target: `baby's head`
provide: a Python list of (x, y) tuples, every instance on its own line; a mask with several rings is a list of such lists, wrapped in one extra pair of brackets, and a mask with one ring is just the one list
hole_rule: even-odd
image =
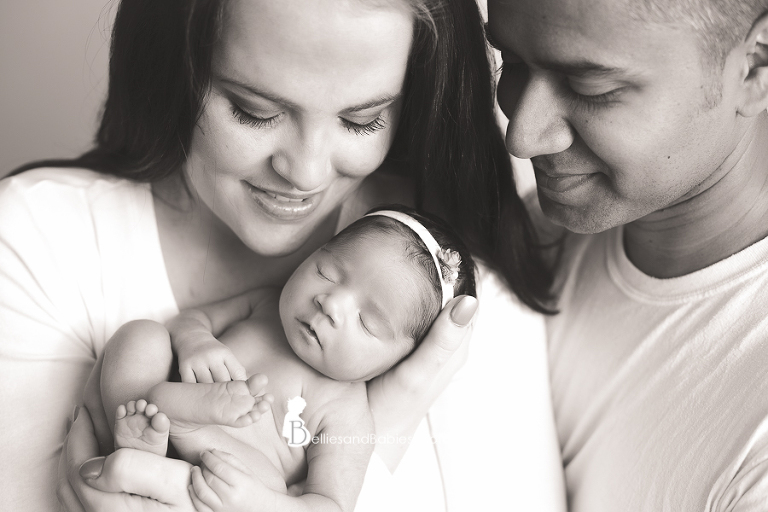
[(289, 344), (300, 358), (319, 372), (339, 381), (365, 381), (383, 373), (411, 352), (425, 335), (447, 300), (458, 295), (475, 295), (474, 263), (467, 249), (449, 226), (441, 220), (398, 205), (377, 209), (350, 225), (304, 261), (297, 269), (284, 287), (280, 300), (280, 316)]

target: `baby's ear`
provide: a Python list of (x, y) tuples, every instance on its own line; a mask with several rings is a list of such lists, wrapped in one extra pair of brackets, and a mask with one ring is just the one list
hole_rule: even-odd
[(745, 41), (746, 53), (743, 66), (744, 81), (743, 86), (743, 96), (738, 113), (748, 118), (761, 113), (768, 109), (768, 11), (755, 20)]

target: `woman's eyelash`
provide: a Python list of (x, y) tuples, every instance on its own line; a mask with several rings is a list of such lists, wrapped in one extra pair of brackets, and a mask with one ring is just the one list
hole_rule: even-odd
[(232, 107), (232, 114), (241, 125), (245, 125), (257, 128), (267, 128), (273, 126), (277, 121), (279, 114), (268, 118), (261, 118), (248, 113), (238, 106), (233, 104)]
[(369, 135), (386, 127), (386, 123), (380, 115), (371, 122), (363, 124), (358, 124), (342, 118), (342, 123), (350, 132), (354, 132), (358, 135)]
[[(232, 107), (232, 114), (237, 121), (241, 124), (257, 128), (267, 128), (273, 126), (279, 118), (279, 114), (268, 118), (261, 118), (248, 113), (238, 106), (233, 104)], [(343, 124), (350, 132), (354, 132), (358, 135), (367, 135), (372, 134), (386, 127), (386, 124), (381, 115), (371, 122), (363, 124), (354, 123), (345, 119), (342, 119)]]

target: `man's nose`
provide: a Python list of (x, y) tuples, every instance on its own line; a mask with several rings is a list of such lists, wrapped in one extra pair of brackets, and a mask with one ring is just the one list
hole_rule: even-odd
[(535, 72), (530, 74), (527, 80), (517, 88), (517, 97), (505, 98), (501, 88), (499, 94), (499, 101), (506, 103), (504, 110), (509, 119), (505, 141), (508, 152), (519, 158), (528, 159), (536, 156), (560, 153), (570, 147), (574, 140), (573, 131), (566, 119), (563, 107), (564, 98), (558, 92), (558, 87), (562, 87), (556, 79), (545, 72)]

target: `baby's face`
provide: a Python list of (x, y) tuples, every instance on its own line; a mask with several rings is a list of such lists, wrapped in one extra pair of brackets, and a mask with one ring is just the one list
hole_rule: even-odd
[(414, 263), (406, 260), (404, 242), (393, 237), (375, 236), (359, 237), (346, 244), (329, 244), (319, 249), (300, 265), (284, 287), (280, 300), (280, 316), (289, 343), (296, 354), (305, 362), (323, 374), (340, 381), (364, 381), (379, 375), (394, 365), (411, 350), (415, 342), (408, 332), (411, 319), (423, 309), (419, 306), (428, 285), (426, 278), (419, 273)]

